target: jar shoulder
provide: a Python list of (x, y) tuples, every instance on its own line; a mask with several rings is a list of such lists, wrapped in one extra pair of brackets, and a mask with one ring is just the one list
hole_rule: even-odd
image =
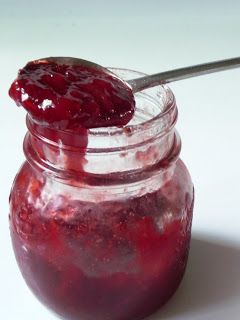
[(27, 161), (25, 161), (20, 168), (14, 179), (11, 190), (10, 195), (10, 205), (13, 200), (21, 202), (22, 199), (22, 201), (28, 198), (28, 196), (32, 196), (35, 195), (35, 197), (39, 197), (42, 189), (44, 185), (44, 176), (41, 175), (41, 173), (35, 170), (31, 167)]
[[(105, 200), (106, 189), (104, 192), (96, 191), (93, 196), (90, 192), (91, 189), (85, 190), (84, 188), (67, 186), (48, 178), (44, 175), (34, 169), (26, 162), (24, 163), (16, 177), (12, 190), (10, 199), (11, 209), (12, 213), (23, 211), (28, 214), (38, 215), (43, 220), (50, 220), (52, 219), (74, 224), (76, 221), (89, 220), (104, 220), (115, 219), (119, 216), (123, 216), (123, 219), (129, 219), (134, 215), (143, 217), (152, 216), (160, 216), (169, 211), (176, 216), (180, 214), (186, 207), (190, 208), (193, 201), (193, 186), (191, 178), (187, 169), (183, 161), (179, 159), (173, 167), (171, 177), (164, 182), (161, 181), (154, 189), (148, 192), (145, 185), (144, 192), (141, 190), (133, 196), (126, 192), (122, 198), (114, 198), (110, 201)], [(111, 194), (112, 190), (109, 188), (107, 195)]]
[[(37, 198), (42, 196), (42, 193), (47, 193), (49, 197), (62, 196), (68, 196), (73, 199), (78, 200), (78, 196), (82, 193), (85, 187), (81, 185), (69, 184), (62, 183), (48, 176), (43, 172), (32, 168), (26, 160), (19, 170), (14, 180), (11, 191), (11, 196), (18, 194), (22, 198), (29, 196)], [(167, 174), (165, 175), (163, 174), (159, 180), (157, 185), (152, 189), (155, 190), (159, 189), (162, 192), (168, 192), (180, 195), (184, 193), (193, 193), (193, 185), (191, 177), (186, 166), (182, 160), (178, 159), (172, 168), (172, 169), (166, 170)], [(99, 191), (99, 192), (93, 202), (100, 202), (104, 201), (104, 192)], [(142, 188), (140, 183), (138, 188), (139, 188), (141, 195), (145, 193), (150, 193), (148, 190), (148, 182), (144, 183), (145, 188)], [(133, 197), (126, 187), (124, 190), (125, 195), (123, 199), (129, 198), (133, 198)], [(108, 187), (106, 194), (114, 193), (113, 188)], [(98, 189), (94, 187), (86, 188), (88, 193), (92, 188), (96, 194)], [(136, 193), (136, 198), (139, 198), (139, 193)], [(171, 170), (171, 175), (167, 173)], [(86, 195), (83, 199), (87, 199)]]

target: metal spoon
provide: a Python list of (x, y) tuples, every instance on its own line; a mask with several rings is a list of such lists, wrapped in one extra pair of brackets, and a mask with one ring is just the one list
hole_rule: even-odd
[[(240, 67), (240, 57), (216, 61), (183, 68), (176, 69), (142, 77), (135, 79), (125, 81), (121, 79), (124, 83), (131, 87), (133, 93), (155, 86), (172, 82), (198, 76)], [(51, 57), (47, 58), (41, 59), (34, 61), (37, 63), (39, 62), (50, 61), (62, 64), (79, 65), (88, 67), (93, 68), (112, 75), (112, 76), (117, 77), (111, 71), (95, 63), (85, 60), (77, 58), (67, 57)]]

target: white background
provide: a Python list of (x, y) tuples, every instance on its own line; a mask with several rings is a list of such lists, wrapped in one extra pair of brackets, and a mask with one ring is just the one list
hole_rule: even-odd
[[(105, 66), (124, 67), (151, 73), (240, 55), (240, 4), (239, 0), (217, 1), (157, 1), (152, 0), (116, 1), (52, 1), (0, 0), (0, 169), (0, 209), (0, 319), (9, 320), (52, 320), (56, 318), (36, 300), (26, 286), (17, 267), (12, 251), (8, 226), (8, 197), (12, 182), (19, 167), (24, 159), (22, 151), (22, 141), (26, 130), (24, 122), (25, 110), (17, 108), (8, 96), (8, 88), (16, 76), (17, 70), (29, 60), (52, 55), (75, 56), (94, 61)], [(239, 184), (240, 176), (240, 89), (240, 69), (179, 82), (170, 85), (175, 94), (179, 109), (179, 120), (177, 126), (183, 141), (182, 156), (190, 171), (195, 185), (196, 193), (193, 227), (193, 236), (189, 263), (186, 275), (180, 288), (171, 301), (159, 312), (148, 320), (168, 319), (177, 320), (239, 319), (240, 309), (240, 192)]]

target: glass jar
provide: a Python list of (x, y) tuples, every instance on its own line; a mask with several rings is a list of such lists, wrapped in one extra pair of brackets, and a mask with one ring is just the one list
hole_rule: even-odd
[[(134, 118), (128, 126), (123, 128), (100, 128), (80, 131), (78, 135), (68, 132), (63, 132), (40, 126), (27, 116), (28, 131), (24, 143), (24, 150), (27, 160), (23, 165), (15, 179), (10, 198), (10, 227), (13, 246), (17, 261), (26, 282), (38, 299), (62, 318), (72, 320), (130, 320), (140, 319), (152, 313), (167, 301), (176, 290), (183, 276), (187, 261), (190, 240), (193, 205), (193, 186), (188, 171), (179, 157), (181, 147), (180, 138), (174, 127), (177, 119), (177, 108), (173, 94), (167, 87), (159, 86), (136, 94), (137, 108)], [(136, 72), (125, 70), (113, 70), (126, 79), (140, 76)]]

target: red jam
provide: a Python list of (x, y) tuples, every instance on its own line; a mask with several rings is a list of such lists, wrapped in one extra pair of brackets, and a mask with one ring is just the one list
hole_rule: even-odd
[[(177, 157), (181, 143), (175, 139), (175, 131), (171, 129), (173, 139), (158, 137), (145, 141), (145, 136), (126, 152), (126, 148), (110, 150), (106, 147), (104, 155), (96, 150), (96, 159), (105, 167), (109, 168), (109, 173), (102, 174), (101, 165), (98, 173), (92, 174), (86, 170), (83, 175), (84, 166), (81, 162), (81, 145), (71, 143), (70, 139), (63, 139), (66, 146), (56, 145), (57, 138), (62, 139), (65, 131), (56, 130), (65, 116), (62, 102), (47, 115), (47, 109), (37, 108), (32, 99), (44, 99), (44, 92), (48, 92), (47, 80), (42, 86), (23, 72), (23, 79), (20, 72), (19, 78), (12, 87), (10, 93), (16, 99), (16, 88), (32, 97), (24, 107), (39, 121), (48, 121), (48, 127), (42, 130), (38, 121), (38, 130), (33, 132), (33, 127), (29, 127), (30, 131), (25, 140), (25, 153), (28, 160), (21, 169), (15, 180), (10, 199), (10, 227), (14, 250), (21, 271), (28, 285), (36, 296), (49, 308), (65, 320), (139, 320), (151, 314), (167, 301), (176, 290), (183, 276), (187, 261), (190, 240), (193, 205), (193, 186), (187, 170), (182, 161)], [(78, 136), (81, 132), (80, 128), (84, 125), (92, 127), (95, 120), (102, 125), (108, 125), (107, 118), (101, 113), (89, 110), (86, 119), (76, 110), (76, 116), (82, 125), (72, 134)], [(47, 67), (47, 77), (55, 67), (43, 65), (31, 70), (40, 74), (39, 79), (43, 76)], [(132, 165), (131, 152), (134, 156), (134, 166), (142, 165), (141, 169), (123, 171), (124, 167)], [(77, 122), (70, 117), (67, 121), (66, 130), (75, 128)], [(94, 154), (84, 149), (87, 165), (92, 161)], [(167, 150), (166, 155), (160, 160), (161, 146)], [(55, 122), (54, 111), (59, 110), (59, 121)], [(44, 134), (53, 139), (53, 145), (44, 139)], [(59, 97), (52, 99), (55, 107), (60, 100)], [(94, 102), (98, 94), (98, 87), (93, 95)], [(54, 163), (58, 171), (53, 170), (49, 163)], [(118, 166), (114, 173), (110, 171), (113, 165)], [(74, 69), (75, 79), (80, 77)], [(19, 95), (17, 103), (23, 103)], [(108, 160), (112, 156), (116, 157), (114, 161)], [(108, 124), (112, 126), (113, 117)], [(53, 122), (53, 130), (49, 125)], [(55, 134), (49, 134), (48, 129)]]
[(46, 125), (52, 124), (55, 128), (73, 130), (80, 127), (88, 128), (118, 126), (122, 126), (128, 123), (131, 119), (133, 115), (135, 107), (135, 103), (132, 91), (126, 84), (117, 77), (112, 74), (104, 73), (103, 71), (86, 66), (60, 64), (52, 61), (42, 60), (37, 60), (27, 64), (24, 68), (19, 71), (18, 77), (13, 83), (9, 91), (10, 95), (18, 105), (22, 106), (30, 113), (33, 118)]

